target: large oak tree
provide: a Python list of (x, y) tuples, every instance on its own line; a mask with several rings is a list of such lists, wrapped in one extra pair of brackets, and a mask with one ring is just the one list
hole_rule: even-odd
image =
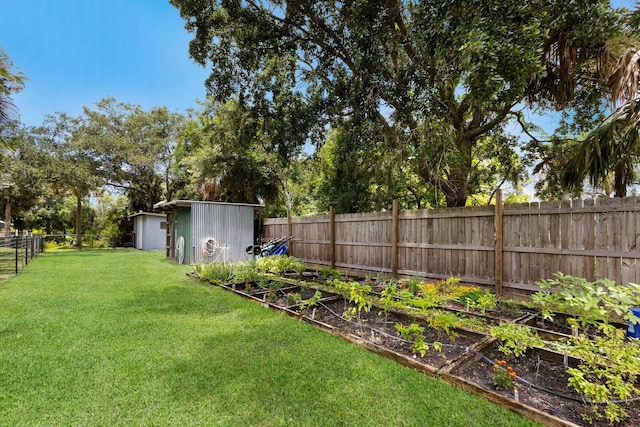
[(593, 86), (594, 60), (602, 57), (605, 43), (617, 30), (617, 14), (606, 1), (580, 0), (537, 0), (527, 1), (461, 0), (415, 1), (385, 0), (353, 0), (341, 2), (319, 0), (275, 1), (249, 0), (169, 0), (179, 10), (194, 38), (190, 44), (190, 55), (200, 64), (212, 67), (206, 84), (210, 93), (220, 101), (236, 97), (281, 123), (282, 135), (297, 136), (292, 140), (281, 140), (278, 147), (285, 150), (310, 138), (321, 144), (327, 126), (356, 128), (374, 123), (389, 150), (396, 150), (422, 180), (442, 193), (448, 206), (463, 206), (479, 174), (477, 168), (495, 160), (492, 154), (515, 150), (513, 139), (506, 137), (505, 123), (511, 118), (520, 118), (524, 103), (537, 108), (553, 108), (568, 105), (585, 86)]

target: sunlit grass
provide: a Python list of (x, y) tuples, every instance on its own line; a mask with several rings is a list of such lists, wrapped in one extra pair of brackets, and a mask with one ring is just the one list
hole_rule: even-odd
[(0, 284), (0, 425), (135, 425), (394, 426), (469, 426), (530, 425), (527, 420), (485, 401), (410, 370), (349, 343), (225, 291), (185, 277), (190, 268), (164, 260), (164, 253), (127, 250), (46, 253), (34, 261), (19, 275)]

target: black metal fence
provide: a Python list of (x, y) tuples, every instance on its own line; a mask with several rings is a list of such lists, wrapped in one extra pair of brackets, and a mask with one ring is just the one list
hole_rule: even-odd
[(40, 255), (44, 249), (44, 244), (43, 235), (26, 233), (17, 235), (4, 235), (0, 236), (0, 278), (16, 274), (21, 270), (35, 257)]

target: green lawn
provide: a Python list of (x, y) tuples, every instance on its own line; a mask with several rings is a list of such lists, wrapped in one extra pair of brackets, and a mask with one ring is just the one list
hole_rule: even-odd
[(474, 396), (417, 373), (307, 325), (222, 290), (187, 278), (188, 268), (165, 261), (163, 253), (126, 250), (45, 253), (17, 276), (0, 283), (0, 426), (140, 425), (311, 426), (502, 426), (532, 425), (527, 420)]

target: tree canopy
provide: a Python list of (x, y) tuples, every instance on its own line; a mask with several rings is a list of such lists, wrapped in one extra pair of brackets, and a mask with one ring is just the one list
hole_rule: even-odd
[(607, 43), (619, 30), (618, 15), (606, 1), (577, 0), (492, 1), (488, 0), (442, 1), (357, 0), (343, 2), (321, 1), (227, 1), (171, 0), (186, 21), (186, 29), (194, 33), (189, 53), (198, 63), (212, 67), (206, 85), (211, 95), (222, 102), (236, 96), (266, 117), (278, 118), (280, 135), (287, 135), (279, 147), (289, 150), (309, 140), (322, 144), (327, 126), (376, 129), (378, 136), (373, 143), (385, 142), (387, 150), (397, 151), (404, 164), (424, 182), (442, 193), (448, 206), (464, 206), (482, 174), (492, 173), (491, 181), (516, 180), (524, 174), (515, 163), (503, 168), (487, 168), (498, 153), (515, 153), (514, 141), (506, 135), (505, 124), (510, 118), (519, 118), (524, 104), (543, 109), (598, 102), (594, 97), (578, 96), (584, 88), (597, 86), (598, 67)]
[(22, 73), (16, 70), (12, 62), (4, 49), (0, 45), (0, 143), (4, 144), (8, 143), (3, 136), (5, 128), (10, 122), (18, 120), (18, 112), (13, 102), (12, 94), (21, 91), (24, 86), (25, 77)]

